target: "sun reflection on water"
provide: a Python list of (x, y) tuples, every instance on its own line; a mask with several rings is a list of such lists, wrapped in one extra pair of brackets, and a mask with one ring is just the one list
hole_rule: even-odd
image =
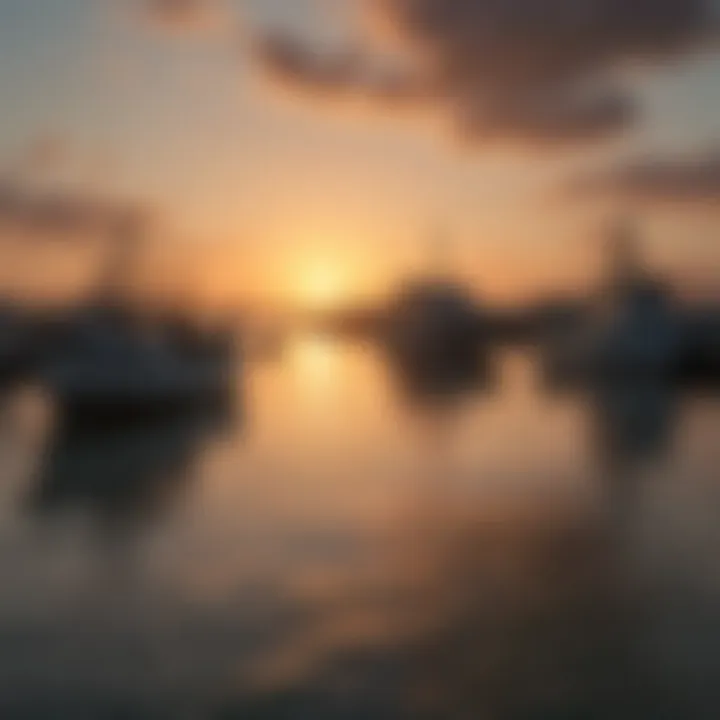
[(327, 387), (335, 383), (338, 379), (340, 371), (340, 359), (337, 343), (330, 339), (319, 335), (300, 335), (293, 339), (290, 356), (290, 364), (294, 372), (300, 377), (302, 381), (311, 385), (314, 390), (320, 387)]

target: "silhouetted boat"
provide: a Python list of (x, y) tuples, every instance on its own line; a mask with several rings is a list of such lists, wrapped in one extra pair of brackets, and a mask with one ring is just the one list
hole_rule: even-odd
[(480, 347), (480, 316), (473, 299), (458, 281), (448, 255), (450, 247), (449, 239), (443, 233), (430, 236), (428, 263), (426, 270), (406, 280), (388, 306), (385, 319), (385, 341), (391, 352), (403, 364), (409, 368), (417, 368), (420, 373), (442, 371), (455, 364), (466, 364), (468, 360), (478, 356)]
[(386, 350), (400, 390), (410, 401), (423, 403), (449, 400), (468, 394), (489, 384), (488, 364), (484, 339), (481, 334), (481, 320), (473, 302), (459, 287), (449, 282), (434, 281), (417, 281), (405, 286), (388, 311), (386, 323)]
[(125, 420), (156, 414), (162, 414), (200, 405), (228, 402), (232, 395), (237, 359), (234, 332), (205, 332), (184, 319), (140, 316), (132, 311), (132, 279), (135, 262), (142, 247), (148, 219), (145, 213), (132, 211), (121, 216), (113, 228), (107, 261), (101, 272), (95, 299), (76, 315), (67, 318), (59, 334), (61, 339), (45, 368), (44, 379), (55, 399), (62, 421), (71, 424)]
[(224, 333), (205, 335), (186, 326), (179, 329), (166, 324), (143, 324), (121, 314), (96, 312), (87, 314), (73, 323), (61, 348), (49, 364), (44, 374), (44, 379), (56, 402), (62, 421), (70, 424), (101, 421), (116, 421), (172, 412), (191, 407), (227, 401), (232, 396), (237, 357), (232, 336)]
[(478, 352), (480, 323), (478, 314), (470, 298), (465, 295), (460, 288), (449, 282), (418, 281), (405, 285), (388, 312), (387, 337), (391, 348), (406, 358), (416, 358), (420, 361), (435, 362), (451, 361), (455, 358)]
[(634, 237), (623, 226), (612, 240), (612, 268), (610, 280), (603, 288), (598, 301), (588, 311), (584, 322), (570, 332), (557, 335), (544, 347), (545, 370), (550, 377), (565, 380), (593, 377), (616, 377), (652, 376), (658, 378), (669, 378), (678, 371), (683, 349), (682, 321), (674, 305), (671, 293), (665, 284), (645, 271), (636, 258)]

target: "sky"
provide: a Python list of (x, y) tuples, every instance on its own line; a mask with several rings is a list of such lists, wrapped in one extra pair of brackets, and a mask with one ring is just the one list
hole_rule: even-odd
[(380, 296), (399, 279), (426, 266), (430, 243), (445, 237), (446, 263), (481, 299), (505, 303), (586, 286), (596, 269), (601, 235), (612, 216), (630, 212), (639, 221), (652, 261), (686, 287), (720, 284), (720, 246), (720, 89), (714, 8), (700, 0), (582, 0), (280, 0), (0, 0), (0, 173), (7, 198), (0, 193), (1, 288), (50, 295), (77, 292), (91, 280), (103, 249), (97, 243), (54, 237), (52, 223), (35, 219), (45, 191), (73, 198), (150, 204), (157, 218), (142, 277), (151, 284), (207, 302), (266, 301), (304, 304), (359, 301)]

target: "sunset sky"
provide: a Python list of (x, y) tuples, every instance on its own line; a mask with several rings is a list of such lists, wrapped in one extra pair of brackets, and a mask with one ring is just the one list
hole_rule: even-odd
[(583, 283), (594, 270), (599, 229), (613, 212), (634, 211), (642, 221), (652, 259), (684, 284), (712, 282), (712, 269), (720, 269), (720, 67), (716, 9), (702, 0), (505, 0), (0, 0), (0, 172), (0, 229), (5, 260), (0, 280), (7, 287), (72, 287), (98, 254), (65, 238), (55, 244), (26, 208), (19, 213), (14, 192), (18, 188), (31, 197), (47, 188), (73, 196), (143, 201), (156, 208), (159, 226), (149, 275), (212, 299), (266, 299), (304, 303), (348, 302), (376, 296), (402, 275), (424, 265), (428, 239), (441, 232), (449, 237), (448, 263), (482, 297), (505, 302)]

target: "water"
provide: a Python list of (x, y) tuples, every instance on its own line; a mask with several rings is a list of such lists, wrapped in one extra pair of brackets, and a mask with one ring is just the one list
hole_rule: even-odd
[(296, 343), (282, 362), (250, 365), (232, 417), (185, 420), (111, 436), (59, 437), (35, 397), (8, 398), (0, 420), (0, 718), (342, 719), (351, 718), (425, 719), (716, 718), (720, 716), (720, 467), (720, 401), (647, 384), (584, 395), (543, 392), (528, 355), (504, 353), (490, 385), (457, 377), (426, 395), (400, 384), (376, 351), (307, 338)]

